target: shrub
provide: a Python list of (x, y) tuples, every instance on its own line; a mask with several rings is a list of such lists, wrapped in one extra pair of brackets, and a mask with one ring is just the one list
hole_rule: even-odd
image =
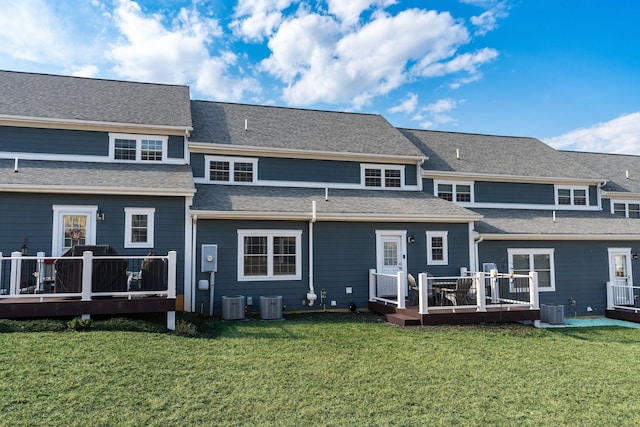
[(77, 317), (67, 323), (68, 328), (77, 331), (87, 331), (92, 327), (93, 323), (94, 322), (90, 319), (84, 319)]
[(187, 337), (196, 337), (198, 334), (198, 330), (195, 324), (179, 319), (176, 323), (176, 327), (174, 333), (177, 335)]

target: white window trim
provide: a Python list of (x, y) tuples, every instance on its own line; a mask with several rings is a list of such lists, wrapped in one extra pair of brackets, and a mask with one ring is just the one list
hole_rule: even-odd
[[(563, 207), (570, 206), (579, 209), (590, 208), (590, 192), (588, 186), (577, 186), (557, 185), (557, 183), (554, 187), (555, 199), (555, 205), (558, 207)], [(570, 199), (571, 203), (568, 205), (561, 205), (559, 202), (559, 190), (570, 190)], [(575, 190), (585, 190), (586, 204), (584, 205), (575, 205)]]
[[(448, 231), (426, 231), (427, 247), (427, 265), (448, 265)], [(443, 260), (434, 260), (432, 250), (432, 237), (442, 237), (443, 241)]]
[[(124, 248), (153, 248), (154, 244), (155, 226), (154, 227), (155, 208), (135, 208), (125, 207), (125, 227)], [(132, 242), (132, 215), (147, 215), (147, 232), (148, 242)]]
[[(552, 248), (508, 248), (507, 251), (508, 254), (509, 270), (513, 272), (513, 255), (530, 255), (530, 271), (531, 271), (533, 259), (533, 255), (549, 255), (550, 259), (550, 287), (542, 287), (538, 286), (538, 292), (551, 292), (555, 291), (555, 269), (554, 254), (555, 250)], [(510, 288), (512, 292), (516, 291), (510, 283)]]
[[(238, 229), (237, 232), (238, 237), (237, 242), (237, 281), (280, 281), (301, 280), (302, 276), (302, 261), (301, 246), (302, 230), (278, 230), (272, 229), (266, 230), (262, 229)], [(246, 276), (244, 273), (244, 237), (267, 237), (267, 276)], [(296, 237), (296, 275), (273, 275), (273, 237)]]
[[(258, 159), (256, 158), (225, 156), (211, 156), (205, 155), (205, 163), (204, 178), (205, 182), (215, 184), (240, 185), (254, 184), (257, 182), (258, 168)], [(210, 176), (210, 161), (228, 162), (230, 167), (229, 174), (229, 181), (211, 181)], [(252, 177), (252, 181), (235, 181), (234, 168), (235, 163), (251, 163), (253, 166)]]
[(613, 214), (615, 213), (614, 208), (614, 204), (624, 204), (625, 208), (625, 217), (629, 219), (629, 205), (631, 204), (640, 205), (640, 200), (638, 201), (626, 200), (617, 200), (611, 199), (610, 202), (610, 213)]
[(59, 253), (62, 246), (61, 238), (63, 225), (62, 220), (62, 215), (87, 215), (88, 217), (87, 227), (88, 233), (85, 237), (86, 245), (96, 245), (96, 217), (98, 209), (98, 206), (77, 205), (53, 205), (52, 251), (51, 250), (52, 256), (58, 256), (63, 254)]
[[(361, 188), (372, 190), (373, 189), (378, 189), (401, 190), (405, 189), (405, 169), (404, 165), (396, 165), (374, 164), (361, 164)], [(365, 169), (376, 169), (381, 170), (381, 187), (366, 186), (365, 181)], [(385, 187), (385, 174), (387, 170), (395, 170), (400, 172), (400, 187)]]
[[(446, 180), (433, 180), (434, 185), (433, 192), (434, 196), (438, 197), (438, 186), (441, 184), (452, 185), (452, 198), (453, 198), (452, 202), (459, 205), (470, 205), (475, 203), (475, 194), (474, 181), (468, 181)], [(466, 185), (470, 186), (470, 196), (471, 202), (457, 202), (457, 185)]]
[[(133, 162), (156, 163), (163, 163), (167, 161), (168, 136), (154, 135), (128, 134), (116, 133), (109, 133), (109, 157), (111, 161), (118, 162), (135, 163)], [(121, 139), (136, 140), (136, 160), (115, 159), (115, 139)], [(142, 150), (141, 145), (141, 140), (158, 140), (162, 142), (162, 161), (150, 160), (141, 160), (141, 154)]]

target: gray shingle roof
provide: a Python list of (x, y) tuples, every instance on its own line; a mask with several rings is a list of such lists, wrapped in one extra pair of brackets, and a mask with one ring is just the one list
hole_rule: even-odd
[[(423, 157), (422, 153), (383, 117), (379, 115), (325, 111), (202, 101), (192, 101), (192, 109), (194, 128), (190, 141), (276, 149), (370, 154), (415, 157)], [(245, 131), (245, 120), (249, 129)]]
[(0, 71), (0, 115), (54, 119), (146, 125), (154, 125), (191, 128), (191, 121), (189, 88), (185, 86), (131, 82), (73, 77), (5, 71)]
[[(406, 129), (399, 129), (429, 158), (422, 167), (429, 170), (476, 174), (501, 175), (552, 178), (597, 179), (594, 173), (580, 164), (569, 160), (555, 149), (534, 138), (499, 136)], [(459, 150), (460, 158), (456, 158), (456, 150)]]
[(471, 211), (422, 192), (329, 189), (328, 201), (325, 201), (325, 189), (245, 186), (198, 184), (193, 204), (193, 209), (203, 211), (232, 212), (236, 213), (249, 212), (303, 214), (310, 214), (312, 209), (312, 201), (316, 200), (318, 216), (326, 215), (344, 215), (416, 217), (416, 221), (427, 220), (434, 217), (468, 218), (479, 217)]
[(19, 160), (18, 167), (18, 173), (14, 172), (14, 160), (8, 159), (0, 159), (0, 190), (11, 188), (30, 187), (38, 187), (49, 188), (53, 191), (62, 192), (66, 190), (87, 188), (92, 189), (121, 189), (134, 193), (138, 192), (177, 193), (188, 193), (194, 191), (193, 179), (190, 167), (186, 165), (144, 164), (138, 163), (92, 163), (63, 161)]
[(626, 218), (599, 211), (556, 211), (555, 216), (557, 221), (553, 222), (553, 212), (546, 210), (484, 209), (473, 209), (484, 217), (475, 223), (475, 230), (482, 234), (526, 234), (549, 235), (551, 240), (556, 235), (601, 235), (603, 239), (610, 237), (630, 235), (637, 235), (640, 241), (640, 220)]
[[(563, 151), (562, 154), (568, 159), (573, 162), (578, 162), (583, 164), (593, 171), (594, 175), (600, 176), (608, 181), (602, 188), (606, 191), (640, 193), (640, 156), (615, 154), (596, 153), (584, 152)], [(626, 177), (626, 171), (629, 171), (629, 178)]]

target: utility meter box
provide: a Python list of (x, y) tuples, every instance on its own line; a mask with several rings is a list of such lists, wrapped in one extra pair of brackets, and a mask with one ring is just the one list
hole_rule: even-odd
[(217, 272), (217, 244), (208, 244), (206, 245), (202, 245), (201, 250), (201, 272)]

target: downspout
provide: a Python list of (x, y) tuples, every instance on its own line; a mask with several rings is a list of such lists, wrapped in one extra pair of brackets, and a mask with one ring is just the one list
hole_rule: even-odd
[(483, 240), (483, 236), (476, 232), (475, 231), (476, 235), (474, 238), (475, 254), (475, 272), (481, 271), (479, 268), (479, 245)]
[(196, 293), (195, 291), (196, 287), (196, 273), (195, 275), (196, 267), (196, 253), (197, 219), (197, 215), (193, 215), (192, 220), (192, 245), (191, 268), (192, 273), (191, 288), (191, 312), (195, 312), (196, 302), (195, 303)]
[(313, 232), (313, 226), (317, 219), (316, 201), (314, 200), (312, 203), (312, 215), (311, 219), (309, 223), (309, 260), (308, 264), (309, 272), (309, 289), (306, 297), (309, 307), (313, 306), (314, 303), (317, 298), (314, 289), (314, 262), (313, 249), (314, 245)]

